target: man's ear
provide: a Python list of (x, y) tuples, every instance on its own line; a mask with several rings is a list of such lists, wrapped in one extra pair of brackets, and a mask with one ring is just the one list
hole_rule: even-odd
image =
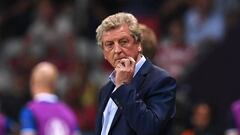
[(107, 60), (107, 58), (105, 54), (104, 50), (102, 50), (102, 53), (105, 60)]
[(143, 45), (139, 44), (138, 49), (139, 52), (142, 52), (142, 46)]
[(103, 53), (104, 59), (107, 60), (107, 55), (106, 57), (105, 53)]

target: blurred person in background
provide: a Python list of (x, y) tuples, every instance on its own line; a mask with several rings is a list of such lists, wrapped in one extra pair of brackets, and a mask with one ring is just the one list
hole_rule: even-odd
[(183, 22), (179, 19), (175, 19), (170, 22), (168, 30), (168, 34), (167, 36), (162, 38), (160, 42), (160, 45), (158, 46), (156, 55), (154, 58), (155, 63), (159, 66), (162, 67), (168, 71), (175, 79), (180, 80), (184, 74), (186, 70), (185, 70), (190, 64), (194, 59), (196, 51), (194, 47), (190, 46), (185, 42), (184, 35), (185, 32)]
[(72, 64), (69, 64), (74, 60), (75, 54), (76, 37), (74, 32), (73, 15), (71, 2), (67, 3), (63, 3), (59, 2), (59, 3), (53, 0), (42, 0), (36, 1), (35, 6), (35, 17), (32, 24), (30, 25), (24, 38), (23, 47), (24, 52), (29, 51), (30, 55), (36, 59), (40, 60), (47, 59), (57, 65), (60, 69), (68, 67)]
[(65, 104), (59, 100), (55, 93), (55, 87), (58, 76), (58, 70), (56, 66), (51, 63), (47, 62), (42, 62), (38, 64), (33, 68), (30, 84), (33, 100), (29, 102), (26, 106), (22, 111), (20, 115), (20, 121), (21, 129), (20, 134), (23, 135), (79, 135), (80, 133), (76, 119), (75, 115), (71, 109)]
[(158, 135), (162, 134), (166, 135), (171, 132), (172, 121), (175, 115), (175, 95), (176, 81), (171, 77), (162, 69), (153, 65), (142, 53), (141, 38), (141, 33), (137, 19), (132, 14), (126, 13), (117, 13), (107, 17), (102, 22), (96, 30), (97, 34), (96, 36), (98, 43), (102, 50), (105, 59), (110, 63), (114, 70), (110, 75), (107, 84), (100, 89), (99, 102), (99, 108), (97, 117), (96, 134), (99, 135), (106, 135), (110, 134), (115, 135), (136, 135), (134, 134), (143, 135)]
[(6, 126), (7, 128), (6, 123), (6, 118), (1, 112), (0, 115), (0, 135), (2, 135), (6, 134)]
[(199, 47), (199, 45), (205, 44), (210, 45), (208, 44), (214, 43), (213, 44), (222, 39), (224, 35), (225, 24), (224, 20), (224, 16), (215, 10), (215, 5), (214, 0), (195, 0), (191, 1), (190, 6), (184, 17), (185, 21), (184, 23), (186, 31), (185, 36), (187, 44), (192, 46)]
[[(19, 130), (19, 126), (18, 124), (10, 115), (6, 110), (7, 109), (3, 107), (3, 103), (4, 105), (8, 105), (10, 104), (5, 104), (7, 103), (2, 101), (4, 97), (3, 98), (2, 93), (0, 90), (0, 135), (18, 135)], [(13, 105), (10, 106), (13, 107)]]
[(230, 113), (228, 126), (225, 132), (225, 135), (239, 135), (240, 133), (240, 100), (238, 100), (234, 101), (231, 105), (230, 112), (232, 113)]
[(202, 102), (199, 103), (195, 105), (194, 106), (192, 110), (192, 114), (190, 118), (190, 123), (189, 128), (185, 129), (181, 134), (182, 135), (218, 135), (213, 128), (212, 122), (212, 118), (213, 114), (212, 113), (212, 109), (210, 105), (206, 103)]
[(17, 124), (8, 118), (7, 116), (0, 112), (0, 135), (6, 135), (10, 134), (13, 135), (17, 134), (18, 130)]
[(151, 60), (153, 60), (154, 57), (156, 53), (157, 47), (157, 40), (156, 35), (153, 30), (144, 24), (139, 24), (139, 26), (142, 36), (142, 40), (141, 44), (143, 49), (143, 55)]

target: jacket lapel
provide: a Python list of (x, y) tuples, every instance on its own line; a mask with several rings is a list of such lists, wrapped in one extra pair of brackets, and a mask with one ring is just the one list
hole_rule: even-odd
[(140, 69), (139, 71), (133, 79), (132, 84), (136, 89), (138, 93), (143, 87), (143, 86), (147, 73), (150, 72), (151, 67), (152, 65), (151, 63), (147, 58), (145, 62), (143, 65)]
[(103, 116), (103, 112), (109, 99), (113, 89), (114, 89), (115, 85), (110, 81), (109, 82), (106, 86), (101, 89), (102, 93), (100, 96), (103, 97), (102, 101), (100, 103), (100, 107), (99, 111), (98, 115), (99, 114), (98, 118), (99, 118), (97, 122), (98, 122), (97, 125), (97, 132), (96, 130), (97, 135), (100, 135), (101, 134), (102, 124)]

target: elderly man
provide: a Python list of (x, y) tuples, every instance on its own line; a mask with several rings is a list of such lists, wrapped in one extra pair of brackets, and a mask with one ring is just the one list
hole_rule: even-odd
[(96, 131), (96, 135), (167, 135), (170, 131), (172, 120), (175, 114), (175, 92), (176, 84), (175, 80), (171, 77), (162, 69), (154, 65), (146, 58), (142, 55), (141, 36), (138, 21), (132, 14), (126, 13), (118, 13), (105, 18), (96, 30), (97, 34), (96, 37), (99, 45), (102, 49), (104, 57), (112, 66), (115, 69), (109, 77), (109, 82), (101, 89), (99, 99), (99, 108), (97, 120)]

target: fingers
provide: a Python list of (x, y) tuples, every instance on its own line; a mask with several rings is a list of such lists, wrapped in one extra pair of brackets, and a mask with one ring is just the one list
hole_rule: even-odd
[(131, 65), (135, 65), (136, 62), (135, 61), (132, 57), (128, 57), (128, 58), (130, 61)]
[(129, 59), (122, 59), (120, 62), (120, 64), (124, 67), (129, 67), (130, 65), (131, 64)]
[(116, 76), (115, 80), (116, 86), (120, 85), (122, 82), (129, 83), (133, 77), (134, 72), (135, 68), (135, 63), (136, 63), (134, 59), (131, 57), (127, 57), (129, 58), (124, 58), (120, 60), (118, 64), (117, 64), (115, 69), (116, 71)]
[(128, 57), (128, 58), (121, 59), (118, 65), (118, 67), (134, 67), (135, 65), (135, 61), (132, 57)]

